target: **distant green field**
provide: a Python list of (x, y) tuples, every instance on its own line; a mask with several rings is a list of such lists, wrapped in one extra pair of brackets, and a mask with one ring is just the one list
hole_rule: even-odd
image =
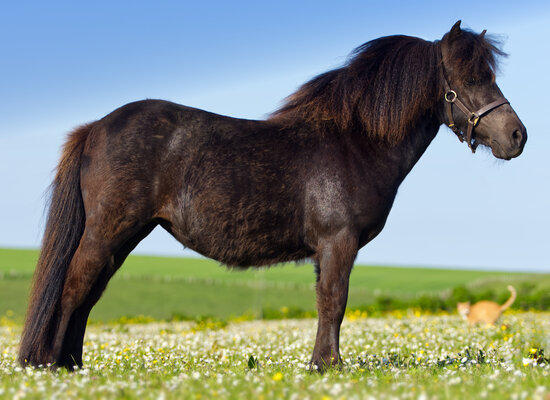
[[(224, 318), (246, 314), (261, 316), (262, 310), (268, 308), (294, 307), (306, 310), (315, 310), (314, 272), (311, 264), (276, 266), (268, 269), (230, 270), (211, 260), (186, 258), (137, 256), (131, 255), (110, 283), (104, 295), (92, 312), (91, 319), (105, 321), (127, 316), (145, 315), (160, 319), (168, 319), (175, 315), (192, 317), (208, 315)], [(500, 290), (510, 282), (530, 282), (534, 285), (550, 285), (550, 275), (509, 273), (465, 270), (449, 270), (425, 268), (406, 268), (371, 266), (356, 266), (352, 274), (348, 306), (352, 308), (371, 303), (377, 296), (384, 295), (402, 299), (409, 299), (425, 294), (439, 293), (462, 285), (470, 287), (494, 287)], [(16, 321), (22, 320), (26, 308), (29, 286), (38, 255), (37, 250), (0, 249), (0, 316), (11, 310)]]

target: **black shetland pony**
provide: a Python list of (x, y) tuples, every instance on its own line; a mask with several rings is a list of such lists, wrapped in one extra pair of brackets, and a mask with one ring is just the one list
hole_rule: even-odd
[(503, 54), (489, 38), (460, 28), (460, 20), (440, 41), (430, 42), (408, 36), (392, 36), (373, 40), (358, 48), (345, 66), (314, 78), (287, 99), (286, 103), (266, 121), (234, 119), (164, 101), (150, 100), (127, 104), (98, 121), (77, 128), (68, 138), (57, 170), (41, 254), (37, 266), (18, 359), (24, 365), (82, 366), (82, 346), (88, 316), (110, 279), (134, 247), (159, 224), (185, 246), (229, 266), (250, 267), (306, 259), (314, 260), (317, 276), (318, 330), (311, 363), (321, 370), (340, 363), (339, 332), (347, 301), (349, 276), (358, 250), (382, 230), (399, 186), (431, 142), (442, 124), (447, 124), (474, 151), (478, 143), (490, 147), (495, 157), (507, 160), (520, 155), (527, 138), (525, 128), (495, 83), (496, 57)]

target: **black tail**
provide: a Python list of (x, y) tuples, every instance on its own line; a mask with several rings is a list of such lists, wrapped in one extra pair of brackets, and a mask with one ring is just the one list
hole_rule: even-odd
[(80, 127), (72, 132), (63, 148), (63, 152), (51, 190), (51, 199), (43, 241), (40, 255), (34, 275), (30, 299), (20, 345), (19, 361), (23, 366), (28, 364), (36, 366), (55, 361), (50, 358), (59, 316), (59, 304), (68, 267), (81, 239), (85, 224), (85, 216), (80, 184), (80, 166), (84, 145), (93, 124), (89, 124)]

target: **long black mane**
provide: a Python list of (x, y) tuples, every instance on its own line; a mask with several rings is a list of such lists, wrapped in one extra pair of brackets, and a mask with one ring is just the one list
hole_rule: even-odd
[[(431, 42), (408, 36), (397, 35), (379, 38), (361, 45), (352, 52), (349, 60), (343, 67), (326, 72), (306, 83), (286, 99), (282, 107), (273, 113), (270, 119), (291, 125), (299, 121), (305, 121), (323, 129), (333, 127), (340, 131), (355, 130), (394, 145), (400, 142), (420, 118), (429, 117), (428, 113), (433, 112), (435, 102), (442, 96), (443, 88), (441, 77), (441, 41)], [(497, 48), (494, 41), (463, 29), (458, 46), (453, 46), (453, 51), (445, 62), (456, 65), (457, 76), (452, 79), (485, 79), (489, 74), (493, 79), (496, 66), (496, 55), (504, 55), (502, 51)], [(447, 34), (442, 41), (449, 40)]]

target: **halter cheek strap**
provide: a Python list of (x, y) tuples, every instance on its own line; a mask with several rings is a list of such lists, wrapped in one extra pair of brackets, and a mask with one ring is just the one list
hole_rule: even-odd
[[(474, 154), (478, 144), (473, 134), (474, 129), (478, 124), (481, 117), (498, 107), (504, 104), (509, 104), (508, 100), (502, 97), (482, 107), (478, 111), (473, 112), (459, 99), (457, 93), (451, 89), (444, 76), (443, 79), (445, 86), (445, 92), (444, 97), (445, 101), (445, 105), (448, 121), (448, 125), (458, 137), (461, 142), (465, 140)], [(455, 125), (452, 113), (452, 105), (454, 104), (468, 117), (468, 126), (466, 135)]]

